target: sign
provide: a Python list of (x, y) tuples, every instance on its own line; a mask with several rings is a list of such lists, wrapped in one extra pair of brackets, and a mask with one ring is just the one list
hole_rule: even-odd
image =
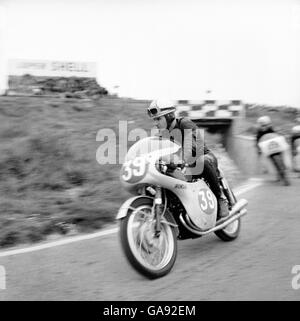
[(63, 61), (57, 61), (35, 60), (21, 60), (17, 59), (15, 60), (9, 60), (8, 69), (8, 74), (12, 76), (19, 76), (27, 74), (38, 76), (66, 77), (83, 77), (96, 78), (96, 62), (85, 62)]

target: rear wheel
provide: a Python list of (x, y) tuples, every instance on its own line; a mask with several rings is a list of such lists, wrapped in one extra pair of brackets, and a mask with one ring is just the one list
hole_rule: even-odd
[[(223, 229), (214, 232), (221, 240), (226, 241), (226, 242), (235, 240), (238, 236), (240, 232), (241, 226), (241, 220), (240, 218), (228, 225)], [(234, 194), (226, 181), (227, 189), (227, 193), (225, 193), (231, 207), (237, 202), (237, 200)]]
[(228, 225), (223, 229), (221, 230), (215, 231), (215, 233), (221, 240), (226, 241), (231, 241), (235, 240), (238, 236), (240, 231), (241, 225), (241, 219), (239, 218), (232, 223)]
[(175, 263), (177, 252), (177, 242), (175, 229), (166, 223), (161, 223), (161, 231), (158, 237), (155, 234), (155, 220), (152, 213), (153, 200), (142, 198), (137, 200), (130, 206), (134, 209), (130, 209), (126, 217), (123, 218), (120, 223), (120, 234), (121, 244), (127, 259), (132, 266), (140, 273), (151, 279), (162, 277), (170, 271)]
[(276, 169), (280, 177), (284, 184), (285, 186), (290, 185), (290, 183), (287, 177), (286, 172), (286, 168), (284, 163), (282, 154), (281, 153), (279, 154), (275, 154), (271, 156), (271, 158)]

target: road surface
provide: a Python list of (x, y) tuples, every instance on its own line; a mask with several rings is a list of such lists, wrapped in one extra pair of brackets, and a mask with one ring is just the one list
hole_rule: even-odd
[(268, 181), (262, 185), (240, 196), (249, 200), (248, 213), (242, 220), (242, 230), (239, 238), (233, 242), (224, 243), (213, 234), (199, 239), (180, 241), (177, 260), (170, 274), (160, 279), (151, 281), (138, 274), (130, 267), (121, 251), (117, 233), (102, 237), (27, 253), (0, 258), (0, 265), (4, 266), (6, 271), (6, 290), (0, 290), (0, 300), (148, 300), (256, 300), (300, 300), (300, 290), (292, 289), (292, 280), (295, 275), (291, 273), (293, 266), (300, 265), (300, 179), (292, 179), (293, 186), (284, 187)]

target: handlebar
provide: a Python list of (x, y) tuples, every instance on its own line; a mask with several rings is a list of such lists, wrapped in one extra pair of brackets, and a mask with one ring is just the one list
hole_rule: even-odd
[(166, 169), (173, 170), (178, 169), (176, 168), (180, 168), (182, 171), (185, 167), (186, 168), (190, 166), (187, 163), (183, 162), (182, 162), (175, 164), (174, 162), (168, 163), (162, 160), (160, 160), (159, 163), (161, 167), (166, 167)]

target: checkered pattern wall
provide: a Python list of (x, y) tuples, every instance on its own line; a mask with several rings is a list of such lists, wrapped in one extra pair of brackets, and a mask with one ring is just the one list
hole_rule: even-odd
[(216, 118), (229, 118), (244, 117), (245, 113), (245, 109), (244, 105), (241, 100), (226, 100), (228, 101), (220, 100), (184, 100), (177, 100), (176, 103), (176, 115), (180, 117), (188, 117), (192, 119), (209, 118), (213, 117)]

